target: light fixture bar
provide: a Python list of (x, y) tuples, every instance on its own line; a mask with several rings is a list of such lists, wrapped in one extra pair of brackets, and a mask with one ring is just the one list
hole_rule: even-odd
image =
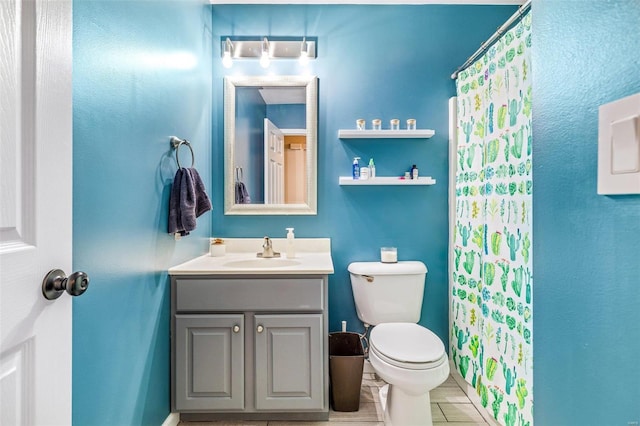
[[(285, 41), (267, 37), (269, 47), (270, 59), (299, 59), (301, 52), (301, 45), (304, 38), (308, 51), (308, 59), (316, 59), (316, 41), (301, 37), (297, 38), (287, 38)], [(221, 57), (224, 57), (225, 47), (227, 40), (231, 42), (233, 47), (232, 56), (233, 59), (261, 59), (262, 48), (265, 37), (264, 36), (248, 38), (246, 37), (240, 37), (235, 39), (231, 36), (225, 36), (221, 38)]]

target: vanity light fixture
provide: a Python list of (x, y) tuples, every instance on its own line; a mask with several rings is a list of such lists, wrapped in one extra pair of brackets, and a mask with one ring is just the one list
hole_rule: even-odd
[(227, 68), (231, 68), (233, 62), (232, 59), (232, 53), (233, 45), (229, 37), (227, 37), (224, 43), (223, 57), (222, 62), (224, 67)]
[(260, 61), (260, 65), (264, 68), (268, 67), (270, 63), (269, 52), (269, 42), (268, 40), (265, 36), (262, 42), (262, 44)]
[(317, 50), (317, 38), (313, 37), (251, 36), (223, 36), (220, 40), (222, 62), (226, 68), (230, 68), (233, 62), (237, 60), (252, 59), (259, 60), (262, 67), (267, 68), (271, 60), (280, 60), (284, 59), (299, 60), (300, 64), (306, 65), (310, 59), (315, 59)]

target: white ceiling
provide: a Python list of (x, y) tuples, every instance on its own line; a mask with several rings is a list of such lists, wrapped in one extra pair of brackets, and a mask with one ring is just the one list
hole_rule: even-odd
[(491, 5), (519, 5), (523, 4), (525, 0), (345, 0), (255, 0), (208, 0), (212, 4), (302, 4), (344, 4), (383, 5), (402, 5), (411, 4), (415, 5), (430, 4), (446, 4), (463, 5), (468, 4)]
[(259, 89), (261, 95), (266, 104), (306, 104), (306, 91), (305, 87), (264, 87)]

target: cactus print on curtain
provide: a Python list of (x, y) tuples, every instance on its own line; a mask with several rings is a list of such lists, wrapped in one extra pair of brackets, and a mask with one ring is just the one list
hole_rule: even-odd
[(451, 304), (452, 325), (450, 354), (457, 370), (476, 390), (481, 402), (500, 424), (510, 426), (531, 426), (533, 416), (532, 257), (532, 182), (531, 143), (531, 12), (503, 36), (475, 63), (459, 74), (457, 82), (458, 134), (456, 186), (456, 224), (454, 234), (454, 256)]

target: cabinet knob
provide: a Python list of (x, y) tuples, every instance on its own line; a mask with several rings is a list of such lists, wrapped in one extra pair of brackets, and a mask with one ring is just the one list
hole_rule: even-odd
[(238, 333), (240, 330), (240, 326), (238, 325), (234, 325), (233, 327), (233, 331), (234, 333)]
[(262, 333), (264, 331), (264, 327), (262, 325), (258, 325), (257, 327), (257, 331), (258, 333)]

